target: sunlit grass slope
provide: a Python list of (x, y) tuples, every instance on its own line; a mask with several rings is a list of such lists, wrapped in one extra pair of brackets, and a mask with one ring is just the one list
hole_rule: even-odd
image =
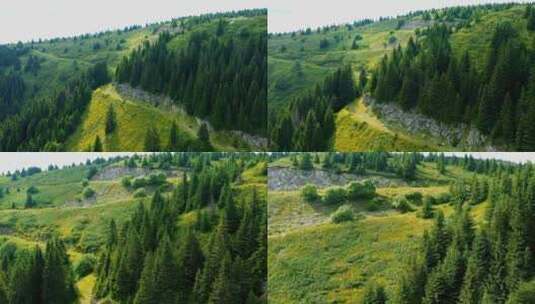
[[(433, 220), (420, 218), (419, 213), (420, 206), (412, 205), (413, 212), (401, 213), (393, 209), (374, 211), (367, 211), (365, 207), (366, 201), (350, 203), (351, 208), (358, 213), (356, 221), (337, 224), (332, 223), (330, 217), (338, 206), (327, 206), (322, 203), (308, 203), (303, 200), (299, 190), (295, 191), (270, 191), (268, 203), (269, 224), (268, 255), (270, 303), (360, 303), (366, 286), (371, 280), (384, 285), (388, 294), (393, 294), (410, 252), (416, 249), (425, 230), (431, 227)], [(389, 199), (416, 192), (426, 195), (437, 196), (449, 192), (448, 182), (463, 177), (469, 177), (473, 174), (455, 166), (448, 166), (446, 174), (440, 174), (434, 164), (422, 163), (418, 168), (417, 178), (414, 185), (383, 187), (377, 188), (377, 196)], [(472, 207), (472, 214), (477, 222), (483, 222), (486, 202)], [(436, 205), (435, 210), (442, 210), (446, 216), (452, 213), (454, 208), (449, 204)], [(319, 193), (324, 193), (325, 189), (321, 189)]]
[[(103, 143), (104, 151), (144, 151), (144, 140), (148, 127), (153, 126), (157, 129), (160, 136), (160, 140), (163, 150), (168, 145), (170, 129), (174, 120), (178, 124), (180, 140), (187, 141), (195, 138), (200, 124), (195, 118), (179, 111), (174, 111), (167, 109), (162, 109), (140, 100), (132, 100), (121, 96), (113, 85), (107, 85), (94, 91), (91, 102), (82, 118), (82, 122), (75, 132), (68, 140), (66, 144), (66, 150), (73, 151), (90, 151), (98, 134)], [(226, 132), (211, 132), (210, 139), (216, 150), (236, 150), (235, 146), (240, 146), (239, 141)], [(106, 137), (105, 130), (106, 114), (110, 105), (115, 109), (117, 120), (117, 129), (111, 134)]]
[[(387, 20), (355, 28), (350, 30), (346, 27), (342, 27), (326, 32), (318, 32), (314, 29), (310, 35), (273, 34), (268, 40), (268, 77), (269, 81), (268, 94), (268, 104), (270, 108), (276, 109), (308, 89), (312, 89), (316, 84), (320, 82), (335, 69), (349, 63), (357, 70), (363, 67), (369, 70), (376, 65), (384, 55), (389, 53), (400, 44), (405, 45), (415, 28), (422, 27), (427, 24), (415, 17), (414, 22), (405, 27), (397, 29), (397, 20)], [(352, 49), (353, 38), (359, 34), (363, 39), (358, 41), (359, 49)], [(326, 39), (330, 42), (328, 47), (321, 49), (320, 44), (321, 39)], [(301, 73), (295, 68), (297, 62), (301, 65)]]
[(336, 130), (334, 138), (334, 150), (342, 152), (345, 151), (434, 151), (439, 150), (439, 147), (401, 131), (391, 129), (386, 126), (380, 120), (361, 100), (357, 100), (338, 112), (336, 118)]

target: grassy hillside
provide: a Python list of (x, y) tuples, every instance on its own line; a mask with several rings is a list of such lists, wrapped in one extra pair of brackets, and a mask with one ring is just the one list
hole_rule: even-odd
[[(116, 69), (128, 57), (141, 47), (157, 43), (158, 38), (165, 34), (171, 37), (165, 47), (169, 54), (163, 57), (174, 58), (188, 49), (193, 40), (204, 42), (201, 49), (206, 49), (209, 39), (232, 40), (233, 53), (250, 48), (244, 42), (250, 37), (265, 38), (267, 17), (258, 10), (245, 11), (176, 18), (172, 20), (143, 26), (133, 25), (124, 29), (93, 34), (14, 44), (2, 45), (2, 52), (14, 57), (5, 65), (0, 65), (0, 97), (10, 92), (12, 86), (22, 91), (21, 95), (1, 101), (0, 107), (8, 109), (0, 119), (8, 121), (0, 129), (0, 150), (52, 150), (83, 151), (88, 149), (99, 132), (98, 121), (104, 121), (107, 107), (99, 108), (116, 102), (117, 96), (107, 86), (97, 87), (102, 83), (116, 80)], [(167, 143), (172, 120), (177, 120), (180, 134), (184, 140), (194, 140), (199, 124), (195, 118), (174, 114), (161, 104), (141, 99), (139, 103), (126, 105), (121, 109), (135, 113), (131, 118), (120, 115), (121, 132), (108, 140), (107, 151), (143, 151), (143, 138), (149, 126), (153, 125), (158, 131), (168, 131), (162, 137), (161, 143)], [(210, 133), (214, 150), (264, 150), (265, 144), (256, 142), (259, 138), (238, 132), (224, 131)], [(81, 89), (68, 86), (79, 82), (82, 89), (92, 89), (93, 101), (88, 102), (82, 97), (73, 98), (78, 104), (71, 110), (70, 105), (62, 106), (62, 101), (67, 95), (68, 103), (72, 103), (69, 98)], [(92, 75), (84, 75), (91, 67), (106, 64), (109, 77), (99, 77), (103, 82), (93, 85)], [(45, 134), (36, 134), (31, 127), (53, 117), (61, 127), (54, 126)], [(232, 114), (227, 114), (226, 119), (236, 124), (234, 128), (216, 127), (220, 130), (246, 130), (236, 123), (236, 119), (229, 120), (229, 116), (250, 110), (253, 106), (240, 105), (238, 110), (232, 108)], [(210, 121), (216, 110), (215, 97), (211, 96), (205, 101), (208, 114), (194, 115)], [(235, 93), (256, 107), (263, 102), (261, 96), (256, 101), (253, 93), (263, 92), (257, 88), (257, 92)], [(186, 78), (198, 79), (196, 68), (185, 69), (181, 67), (173, 70), (188, 70)], [(169, 85), (161, 79), (157, 86), (166, 90), (159, 93), (171, 96)], [(206, 150), (193, 144), (182, 150)], [(224, 34), (216, 34), (221, 24), (225, 25)], [(221, 51), (220, 67), (227, 60)], [(148, 63), (143, 63), (141, 70), (151, 70)], [(11, 81), (6, 75), (15, 75), (18, 82)], [(263, 136), (266, 130), (259, 128), (255, 132)], [(201, 97), (191, 96), (197, 106)], [(184, 101), (178, 99), (174, 92), (175, 104)], [(186, 86), (187, 79), (182, 79), (180, 85)], [(217, 80), (208, 80), (204, 83), (215, 83)], [(225, 107), (234, 103), (225, 101)], [(249, 123), (256, 121), (247, 116)], [(152, 80), (158, 77), (143, 76)], [(170, 72), (156, 71), (162, 75)], [(236, 100), (225, 94), (226, 98)], [(263, 113), (257, 113), (265, 118)], [(259, 76), (265, 81), (266, 77)], [(125, 82), (130, 79), (121, 79)]]
[[(353, 202), (347, 202), (355, 215), (355, 219), (349, 222), (333, 223), (331, 218), (340, 205), (327, 205), (323, 202), (307, 203), (301, 195), (301, 189), (286, 191), (271, 189), (269, 193), (268, 207), (269, 217), (268, 261), (269, 267), (269, 291), (271, 303), (361, 303), (366, 286), (371, 282), (377, 282), (386, 288), (387, 294), (391, 295), (395, 290), (410, 252), (414, 252), (419, 244), (424, 231), (432, 226), (433, 219), (424, 219), (421, 215), (421, 204), (410, 202), (411, 212), (401, 212), (387, 204), (377, 209), (371, 209), (370, 200), (364, 199)], [(444, 175), (439, 172), (435, 163), (423, 162), (418, 165), (415, 179), (407, 184), (402, 184), (377, 187), (375, 200), (394, 202), (400, 198), (418, 192), (424, 196), (441, 197), (450, 192), (448, 183), (464, 178), (471, 178), (473, 174), (458, 166), (448, 166)], [(471, 213), (478, 222), (482, 221), (487, 202), (473, 206)], [(435, 211), (441, 210), (447, 215), (452, 213), (454, 208), (447, 202), (433, 206)], [(278, 167), (291, 167), (291, 162), (286, 158), (275, 161)], [(370, 170), (364, 178), (372, 178), (377, 174)], [(329, 188), (318, 188), (319, 193), (322, 197)], [(389, 175), (379, 174), (383, 179)]]
[[(526, 5), (497, 6), (475, 6), (470, 14), (455, 14), (457, 8), (413, 13), (391, 19), (382, 19), (374, 22), (367, 20), (351, 24), (310, 29), (289, 33), (272, 33), (268, 39), (269, 49), (269, 79), (268, 108), (277, 118), (292, 100), (320, 84), (339, 67), (350, 65), (355, 73), (355, 80), (359, 79), (359, 72), (364, 68), (368, 73), (368, 85), (371, 79), (370, 71), (375, 70), (383, 57), (389, 54), (399, 46), (405, 46), (410, 38), (425, 40), (420, 34), (425, 29), (437, 23), (444, 23), (453, 28), (450, 40), (453, 52), (458, 62), (466, 50), (480, 73), (487, 64), (492, 38), (498, 23), (510, 22), (518, 33), (519, 38), (529, 49), (533, 48), (535, 36), (527, 30), (525, 14)], [(329, 149), (337, 151), (367, 151), (372, 150), (395, 151), (437, 151), (454, 149), (437, 135), (411, 134), (410, 130), (385, 130), (382, 126), (381, 119), (369, 110), (368, 114), (377, 124), (370, 124), (370, 117), (363, 117), (358, 107), (351, 103), (337, 113), (335, 133), (330, 141)], [(461, 149), (474, 150), (482, 149), (477, 145), (492, 146), (501, 146), (500, 142), (494, 143), (488, 140), (483, 144), (468, 145)], [(369, 93), (369, 86), (363, 89), (365, 94)], [(299, 121), (293, 128), (301, 128)]]
[[(186, 142), (196, 139), (200, 124), (198, 120), (178, 109), (171, 108), (167, 109), (156, 107), (142, 100), (134, 100), (120, 95), (114, 85), (107, 85), (94, 91), (90, 104), (83, 117), (80, 125), (66, 143), (66, 150), (71, 151), (90, 151), (98, 134), (103, 141), (103, 147), (105, 151), (143, 151), (145, 135), (149, 126), (153, 126), (157, 129), (160, 136), (160, 141), (163, 147), (167, 147), (172, 123), (176, 121), (179, 131), (179, 139)], [(233, 151), (237, 149), (248, 150), (248, 145), (228, 132), (220, 131), (212, 131), (209, 136), (213, 145), (217, 150)], [(111, 134), (106, 136), (105, 131), (106, 113), (110, 105), (114, 107), (117, 117), (117, 129)]]
[[(340, 26), (326, 32), (322, 31), (318, 33), (315, 29), (309, 34), (304, 35), (300, 33), (292, 34), (271, 34), (268, 40), (268, 56), (269, 66), (268, 75), (269, 79), (268, 98), (269, 107), (275, 110), (303, 92), (312, 88), (338, 67), (349, 64), (353, 66), (355, 71), (361, 68), (371, 69), (379, 62), (381, 58), (399, 45), (405, 45), (409, 37), (414, 33), (414, 29), (424, 27), (428, 23), (416, 19), (400, 29), (397, 29), (397, 20), (387, 20), (351, 28)], [(358, 41), (359, 49), (352, 49), (353, 38), (358, 35), (363, 38)], [(320, 48), (320, 42), (323, 38), (329, 40), (329, 46), (325, 48)], [(302, 73), (295, 68), (296, 62), (300, 64)]]
[[(114, 220), (119, 227), (128, 220), (140, 204), (149, 206), (153, 193), (159, 189), (165, 197), (170, 197), (174, 188), (181, 183), (183, 172), (188, 172), (192, 168), (176, 166), (178, 155), (170, 166), (168, 156), (133, 157), (136, 169), (126, 165), (126, 160), (121, 159), (99, 160), (91, 163), (47, 171), (23, 177), (19, 172), (0, 177), (0, 188), (3, 194), (0, 199), (0, 255), (12, 246), (19, 249), (30, 249), (38, 246), (44, 248), (46, 241), (58, 235), (66, 245), (71, 263), (74, 268), (80, 260), (99, 255), (107, 238), (110, 220)], [(243, 167), (242, 177), (231, 185), (234, 190), (234, 199), (241, 204), (252, 199), (254, 191), (261, 202), (266, 200), (266, 163), (262, 161), (236, 160), (236, 167)], [(125, 186), (122, 180), (126, 177), (149, 177), (160, 172), (167, 176), (163, 184), (143, 186), (145, 196), (139, 197), (134, 186)], [(76, 283), (80, 296), (79, 303), (92, 303), (96, 278), (96, 273), (90, 273), (77, 279)], [(176, 220), (176, 226), (185, 229), (197, 229), (199, 212), (193, 211), (180, 215)], [(220, 155), (213, 162), (214, 166), (226, 166), (233, 167), (225, 156)], [(27, 205), (27, 193), (31, 187), (35, 204), (32, 208)], [(206, 249), (208, 238), (200, 233), (199, 237), (202, 247)], [(90, 197), (83, 196), (86, 188), (94, 189), (94, 195)]]
[(342, 152), (361, 151), (435, 151), (443, 149), (425, 139), (416, 137), (407, 133), (402, 130), (394, 130), (386, 126), (361, 100), (357, 100), (338, 112), (336, 118), (336, 129), (333, 146), (334, 150)]

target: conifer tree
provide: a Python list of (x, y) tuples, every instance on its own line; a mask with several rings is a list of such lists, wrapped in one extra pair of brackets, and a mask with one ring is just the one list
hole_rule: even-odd
[(364, 304), (386, 304), (388, 300), (386, 293), (383, 287), (383, 286), (372, 283), (367, 286), (365, 290), (362, 302)]
[(168, 150), (171, 151), (178, 151), (180, 147), (178, 135), (178, 128), (175, 120), (172, 124), (171, 127), (169, 137)]
[(103, 146), (99, 136), (97, 135), (95, 139), (94, 146), (93, 144), (92, 151), (95, 152), (103, 152)]
[(106, 117), (105, 134), (107, 135), (111, 134), (115, 130), (117, 126), (116, 115), (114, 108), (112, 104), (110, 104), (107, 111)]
[(159, 134), (156, 128), (152, 126), (147, 130), (144, 141), (144, 150), (148, 152), (156, 152), (160, 151), (161, 148), (160, 143), (160, 139)]

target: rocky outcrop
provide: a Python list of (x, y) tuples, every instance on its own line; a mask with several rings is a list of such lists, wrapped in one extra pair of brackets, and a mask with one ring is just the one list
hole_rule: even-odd
[(406, 185), (405, 181), (395, 178), (390, 178), (379, 176), (368, 175), (364, 176), (344, 173), (338, 174), (332, 171), (322, 170), (303, 170), (284, 167), (270, 167), (268, 170), (268, 190), (273, 191), (295, 190), (300, 188), (307, 184), (313, 184), (320, 188), (324, 188), (334, 186), (344, 186), (350, 182), (367, 180), (373, 182), (377, 187), (398, 186)]
[(152, 173), (164, 173), (168, 177), (175, 177), (179, 175), (181, 171), (179, 170), (158, 170), (146, 168), (141, 168), (139, 167), (133, 168), (121, 166), (109, 166), (103, 168), (96, 173), (92, 180), (116, 180), (126, 176), (136, 177), (148, 175)]
[(451, 125), (443, 123), (413, 111), (403, 111), (398, 105), (391, 103), (379, 103), (369, 96), (365, 96), (362, 101), (388, 126), (404, 129), (407, 133), (418, 136), (425, 135), (432, 137), (439, 140), (440, 144), (455, 147), (461, 150), (496, 151), (496, 148), (488, 144), (488, 138), (480, 132), (475, 127), (462, 123)]

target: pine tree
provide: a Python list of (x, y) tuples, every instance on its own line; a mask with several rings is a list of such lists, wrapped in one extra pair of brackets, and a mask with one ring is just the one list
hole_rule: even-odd
[(106, 117), (105, 134), (108, 135), (112, 133), (116, 129), (117, 125), (116, 118), (116, 114), (112, 104), (110, 104), (107, 112)]
[(99, 136), (97, 135), (93, 146), (92, 149), (93, 152), (103, 152), (103, 146)]
[(230, 304), (234, 303), (232, 295), (231, 286), (232, 286), (231, 281), (230, 271), (231, 265), (231, 258), (228, 252), (223, 258), (221, 262), (217, 276), (213, 284), (213, 289), (210, 295), (208, 303), (213, 304)]
[(173, 121), (170, 131), (168, 149), (170, 151), (178, 151), (180, 148), (179, 140), (178, 135), (178, 128), (176, 122), (177, 121)]
[(156, 128), (152, 126), (153, 127), (149, 127), (145, 136), (144, 143), (144, 150), (148, 152), (156, 152), (160, 151), (160, 139), (159, 134)]
[(197, 273), (202, 269), (204, 262), (204, 256), (197, 239), (191, 231), (188, 232), (180, 249), (178, 254), (177, 263), (180, 268), (178, 281), (179, 283), (179, 299), (182, 301), (186, 301), (189, 297), (192, 289), (193, 289)]
[(69, 304), (73, 302), (76, 296), (73, 277), (70, 264), (63, 244), (60, 240), (54, 239), (48, 242), (47, 241), (43, 272), (43, 302), (48, 303)]
[(366, 287), (363, 298), (362, 303), (363, 304), (386, 304), (388, 300), (386, 293), (383, 287), (384, 286), (374, 284), (373, 282)]
[(434, 213), (433, 209), (432, 200), (430, 197), (425, 197), (424, 202), (422, 209), (422, 218), (427, 219), (432, 218)]
[(312, 170), (313, 168), (313, 166), (310, 154), (308, 153), (303, 153), (302, 156), (300, 164), (300, 169), (305, 170)]
[(178, 272), (179, 270), (174, 254), (170, 244), (169, 238), (166, 236), (160, 244), (156, 252), (156, 256), (153, 270), (155, 273), (154, 284), (153, 288), (158, 300), (157, 303), (168, 304), (175, 304), (178, 298), (179, 278)]
[(155, 272), (154, 268), (155, 261), (155, 257), (153, 253), (149, 252), (146, 256), (143, 265), (144, 265), (139, 284), (139, 287), (134, 300), (134, 304), (158, 304), (158, 297), (155, 286)]
[(204, 122), (200, 127), (198, 131), (197, 136), (200, 142), (207, 146), (210, 146), (210, 139), (207, 125)]
[(491, 258), (490, 245), (485, 229), (476, 237), (474, 247), (468, 259), (467, 267), (463, 281), (463, 285), (460, 293), (459, 302), (462, 304), (479, 304), (483, 297), (484, 285)]

